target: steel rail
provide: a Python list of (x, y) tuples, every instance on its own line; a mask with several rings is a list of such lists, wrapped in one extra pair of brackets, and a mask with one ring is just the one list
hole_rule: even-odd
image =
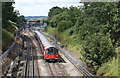
[[(70, 62), (75, 65), (78, 69), (82, 71), (84, 75), (90, 78), (94, 78), (94, 74), (93, 76), (90, 72), (87, 71), (89, 70), (87, 70), (78, 63), (65, 51), (59, 46), (56, 44), (57, 48), (61, 51)], [(57, 43), (56, 39), (49, 35), (45, 33), (41, 32), (43, 34), (49, 37), (54, 40), (55, 43)]]
[(57, 63), (61, 69), (64, 74), (64, 76), (68, 76), (68, 75), (64, 69), (58, 61)]
[(60, 76), (60, 72), (59, 67), (58, 69), (56, 65), (55, 64), (57, 63), (53, 63), (54, 67), (54, 68), (57, 72), (57, 76)]
[[(26, 78), (28, 67), (27, 68), (28, 60), (28, 52), (29, 54), (28, 47), (28, 43), (27, 46), (27, 52), (25, 65), (24, 74), (24, 78)], [(25, 39), (27, 40), (26, 37)]]
[[(37, 65), (38, 78), (40, 78), (40, 74), (38, 64), (36, 59), (35, 62)], [(35, 36), (34, 32), (30, 29), (28, 30), (34, 35), (34, 39), (36, 37)], [(33, 64), (34, 65), (34, 61), (33, 52), (32, 53), (32, 58), (33, 56), (32, 62)], [(31, 41), (33, 44), (32, 38)], [(34, 70), (33, 73), (31, 74), (34, 74)], [(39, 42), (39, 41), (35, 39), (37, 41)], [(33, 65), (33, 68), (35, 67)], [(39, 43), (38, 45), (40, 46)], [(38, 58), (37, 57), (37, 59), (38, 59)], [(33, 70), (34, 69), (32, 69), (32, 70)]]
[[(34, 60), (32, 48), (32, 44), (30, 39), (28, 38), (26, 38), (27, 43), (28, 42), (27, 47), (27, 51), (26, 60), (24, 73), (24, 78), (26, 78), (28, 74), (29, 77), (29, 62), (30, 58), (28, 57), (30, 57), (29, 50), (31, 52), (32, 62), (32, 78), (34, 78)], [(27, 41), (27, 40), (28, 40), (29, 41)]]
[(32, 42), (31, 44), (30, 48), (31, 46), (31, 50), (32, 62), (32, 78), (34, 78), (34, 60), (32, 48)]
[(54, 76), (53, 72), (49, 63), (47, 62), (45, 62), (46, 64), (49, 68), (51, 75)]

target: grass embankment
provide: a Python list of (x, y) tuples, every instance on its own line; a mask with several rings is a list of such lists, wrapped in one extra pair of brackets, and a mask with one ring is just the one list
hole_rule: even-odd
[(4, 50), (5, 47), (10, 44), (11, 40), (13, 40), (14, 36), (13, 34), (4, 29), (2, 29), (2, 49)]
[(120, 65), (120, 59), (119, 61), (120, 57), (120, 50), (116, 49), (116, 50), (118, 54), (118, 55), (117, 59), (113, 58), (113, 59), (108, 61), (108, 62), (103, 64), (99, 69), (97, 72), (97, 75), (112, 76), (119, 76), (118, 78), (120, 78), (120, 74), (119, 75), (120, 71), (119, 73), (120, 69), (119, 67), (120, 67), (119, 63)]
[[(82, 47), (82, 46), (80, 42), (77, 34), (75, 34), (73, 29), (75, 28), (71, 28), (67, 29), (63, 32), (59, 33), (57, 30), (57, 28), (52, 28), (51, 26), (47, 26), (45, 33), (49, 33), (48, 32), (53, 36), (58, 39), (61, 43), (62, 44), (64, 44), (68, 49), (73, 50), (79, 53), (81, 53), (82, 49), (81, 51)], [(114, 59), (110, 60), (106, 63), (102, 64), (100, 68), (95, 72), (97, 72), (96, 75), (99, 76), (97, 75), (108, 76), (118, 76), (118, 59), (112, 58)], [(84, 57), (82, 55), (81, 54), (80, 58)]]
[[(73, 31), (73, 28), (66, 29), (64, 32), (62, 32), (61, 33), (57, 31), (57, 28), (53, 28), (50, 26), (47, 27), (47, 30), (48, 32), (45, 31), (45, 33), (49, 34), (50, 33), (53, 36), (61, 42), (61, 44), (64, 44), (64, 46), (65, 46), (71, 50), (77, 50), (80, 53), (81, 50), (81, 46), (79, 41), (79, 39), (77, 39), (77, 35), (76, 34), (73, 34), (74, 31)], [(49, 33), (48, 32), (49, 32)]]
[(13, 41), (15, 32), (19, 29), (13, 24), (16, 24), (10, 21), (9, 22), (9, 27), (8, 27), (4, 29), (3, 27), (2, 32), (2, 51), (5, 51), (5, 48), (10, 45)]
[(118, 59), (113, 58), (113, 59), (108, 61), (108, 62), (103, 64), (99, 69), (97, 72), (98, 77), (99, 75), (110, 76), (118, 76)]

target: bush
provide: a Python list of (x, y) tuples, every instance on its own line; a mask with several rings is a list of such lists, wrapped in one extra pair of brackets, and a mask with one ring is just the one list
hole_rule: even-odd
[(59, 22), (57, 26), (59, 32), (62, 32), (67, 29), (71, 27), (72, 26), (72, 22), (71, 21), (67, 21), (63, 20)]
[(7, 45), (8, 45), (8, 44), (10, 41), (11, 40), (15, 37), (14, 36), (13, 34), (9, 32), (4, 29), (2, 29), (2, 44), (3, 48), (2, 49)]
[(84, 57), (85, 60), (88, 60), (85, 62), (89, 62), (87, 63), (94, 67), (95, 70), (97, 70), (99, 66), (102, 66), (100, 65), (106, 62), (113, 57), (117, 55), (117, 52), (116, 54), (115, 49), (112, 45), (111, 39), (109, 38), (109, 34), (105, 36), (104, 35), (93, 33), (95, 34), (86, 37), (86, 41), (85, 39), (82, 43), (84, 51), (82, 53)]
[(51, 26), (56, 28), (58, 23), (62, 20), (69, 20), (70, 17), (67, 12), (63, 12), (59, 14), (54, 16), (50, 19), (49, 23)]
[(70, 36), (75, 32), (72, 30), (70, 30), (69, 35)]
[(9, 20), (9, 22), (8, 20), (9, 25), (6, 29), (7, 31), (13, 33), (13, 35), (16, 31), (17, 30), (19, 29), (15, 26), (15, 23)]

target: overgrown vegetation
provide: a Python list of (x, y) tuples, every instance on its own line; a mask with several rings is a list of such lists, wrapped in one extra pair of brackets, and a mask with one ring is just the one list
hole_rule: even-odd
[(21, 17), (18, 10), (15, 10), (14, 12), (14, 7), (12, 5), (15, 3), (11, 2), (2, 2), (2, 45), (3, 45), (2, 49), (3, 51), (5, 47), (8, 46), (9, 43), (10, 45), (14, 37), (15, 32), (18, 30), (18, 27), (16, 27), (23, 24), (23, 20), (24, 22), (25, 20), (24, 16), (21, 15)]
[(103, 75), (104, 73), (104, 76), (118, 76), (118, 72), (115, 71), (118, 71), (118, 59), (113, 58), (113, 59), (108, 61), (108, 62), (103, 64), (99, 69), (97, 72), (97, 75)]
[[(5, 48), (6, 45), (10, 44), (10, 43), (8, 43), (8, 42), (10, 42), (11, 40), (13, 40), (14, 37), (14, 35), (11, 33), (7, 31), (5, 29), (2, 29), (2, 48)], [(6, 43), (7, 42), (7, 43)]]
[[(65, 8), (55, 7), (51, 8), (49, 14), (49, 18), (48, 25), (46, 29), (48, 31), (52, 34), (64, 44), (69, 47), (77, 49), (77, 51), (81, 53), (83, 57), (79, 58), (86, 62), (88, 66), (92, 67), (91, 72), (92, 70), (92, 73), (96, 74), (97, 70), (102, 66), (104, 66), (106, 62), (110, 61), (111, 60), (109, 59), (115, 58), (116, 61), (117, 55), (116, 49), (120, 43), (120, 12), (120, 2), (112, 3), (105, 3), (101, 2), (97, 3), (93, 2), (95, 3), (81, 3), (84, 4), (84, 5), (80, 7), (75, 7), (71, 6), (70, 8)], [(114, 69), (108, 69), (111, 71)], [(106, 69), (106, 73), (110, 73), (107, 71)], [(118, 73), (118, 71), (114, 72), (117, 73)], [(111, 74), (106, 74), (109, 75)], [(57, 14), (56, 12), (57, 10)], [(108, 62), (110, 63), (112, 62)], [(102, 75), (104, 75), (103, 73)], [(77, 46), (79, 47), (76, 47)], [(103, 68), (104, 70), (104, 67)]]

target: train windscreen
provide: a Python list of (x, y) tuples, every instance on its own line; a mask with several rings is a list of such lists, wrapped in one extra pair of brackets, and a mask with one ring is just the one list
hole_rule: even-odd
[(50, 48), (46, 50), (46, 54), (48, 54), (53, 55), (58, 54), (58, 50), (55, 48)]

